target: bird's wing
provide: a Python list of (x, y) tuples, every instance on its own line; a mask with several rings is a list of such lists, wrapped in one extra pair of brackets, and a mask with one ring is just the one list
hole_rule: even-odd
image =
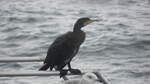
[[(60, 60), (58, 59), (62, 60), (65, 59), (65, 57), (64, 56), (68, 56), (66, 55), (71, 54), (71, 52), (67, 52), (65, 51), (66, 45), (65, 46), (67, 39), (68, 41), (68, 37), (71, 33), (72, 32), (68, 32), (62, 35), (57, 38), (56, 39), (51, 45), (48, 50), (47, 55), (45, 61), (46, 64), (47, 62), (51, 64), (53, 62), (56, 60)], [(63, 56), (60, 57), (60, 55), (65, 55)], [(68, 58), (69, 57), (66, 58), (67, 60)]]
[(78, 53), (79, 49), (79, 47), (78, 47), (76, 48), (75, 48), (72, 55), (67, 59), (65, 61), (66, 64), (70, 62), (74, 56)]

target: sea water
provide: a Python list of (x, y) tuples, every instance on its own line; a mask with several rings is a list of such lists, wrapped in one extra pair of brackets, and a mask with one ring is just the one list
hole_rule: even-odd
[[(74, 24), (78, 18), (83, 17), (89, 17), (95, 19), (99, 19), (102, 21), (93, 23), (83, 28), (86, 33), (86, 39), (80, 49), (78, 54), (72, 61), (72, 67), (81, 69), (83, 71), (90, 72), (94, 70), (100, 71), (105, 77), (109, 82), (109, 84), (150, 84), (150, 0), (0, 0), (0, 57), (45, 57), (48, 48), (55, 38), (64, 33), (68, 31), (72, 31)], [(54, 77), (41, 77), (6, 77), (0, 78), (0, 84), (60, 84), (62, 79), (56, 76)], [(16, 62), (18, 63), (0, 63), (0, 71), (10, 72), (11, 71), (17, 72), (18, 71), (37, 71), (41, 67), (43, 63), (39, 62), (22, 63)]]

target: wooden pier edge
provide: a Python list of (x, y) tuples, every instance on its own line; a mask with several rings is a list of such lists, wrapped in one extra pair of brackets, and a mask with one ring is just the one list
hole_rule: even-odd
[[(58, 76), (59, 78), (59, 72), (57, 71), (53, 72), (55, 71), (48, 71), (50, 72), (46, 71), (30, 71), (24, 72), (20, 72), (16, 71), (18, 72), (0, 72), (0, 77), (25, 77), (38, 76)], [(93, 72), (97, 74), (95, 75), (101, 80), (103, 84), (108, 84), (108, 83), (105, 78), (100, 74), (102, 73), (97, 72)], [(62, 78), (65, 80), (69, 79), (65, 76)], [(74, 75), (72, 74), (66, 74), (69, 75)], [(85, 73), (84, 71), (83, 75)]]
[(7, 57), (5, 58), (0, 58), (0, 63), (4, 63), (13, 62), (40, 62), (44, 61), (45, 58), (43, 57)]
[[(29, 71), (23, 72), (19, 71), (18, 73), (18, 71), (16, 72), (12, 71), (14, 72), (0, 72), (0, 77), (22, 77), (35, 76), (59, 76), (59, 72), (57, 71), (53, 72), (49, 71), (50, 72), (46, 71)], [(69, 74), (67, 75), (71, 75), (73, 74)]]

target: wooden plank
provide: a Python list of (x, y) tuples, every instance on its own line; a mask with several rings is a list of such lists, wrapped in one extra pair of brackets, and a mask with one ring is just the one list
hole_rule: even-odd
[(39, 62), (44, 61), (45, 58), (41, 57), (9, 57), (5, 58), (1, 58), (0, 60), (0, 63), (4, 63), (7, 62), (5, 63), (12, 62)]
[(50, 72), (46, 71), (30, 71), (24, 72), (20, 72), (16, 71), (18, 72), (0, 72), (0, 77), (21, 77), (34, 76), (59, 76), (59, 72), (54, 72), (48, 71)]
[[(55, 71), (48, 71), (50, 72), (46, 71), (30, 71), (24, 72), (20, 72), (16, 71), (18, 72), (0, 72), (0, 77), (25, 77), (38, 76), (58, 76), (59, 78), (59, 72), (57, 71), (53, 72)], [(105, 78), (98, 72), (94, 72), (99, 79), (100, 79), (103, 84), (107, 84), (109, 83), (105, 80), (107, 79), (103, 79)], [(65, 76), (61, 78), (65, 79), (63, 80), (67, 80), (69, 79)], [(69, 75), (74, 75), (72, 74), (66, 74)], [(83, 72), (83, 74), (84, 74), (84, 73)]]
[[(57, 71), (29, 71), (23, 72), (21, 71), (17, 72), (19, 71), (15, 72), (0, 72), (0, 77), (22, 77), (35, 76), (59, 76), (59, 72)], [(75, 75), (73, 74), (69, 74), (71, 73), (67, 74), (68, 75)]]

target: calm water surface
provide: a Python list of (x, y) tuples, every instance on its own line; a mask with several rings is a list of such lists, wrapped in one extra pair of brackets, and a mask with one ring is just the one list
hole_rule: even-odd
[[(0, 0), (0, 57), (23, 57), (25, 56), (34, 57), (38, 56), (45, 57), (48, 47), (56, 37), (68, 31), (72, 30), (73, 25), (76, 20), (81, 17), (88, 17), (92, 18), (103, 19), (102, 21), (97, 23), (93, 23), (85, 27), (84, 30), (87, 34), (86, 40), (81, 47), (79, 52), (72, 62), (73, 67), (79, 68), (83, 71), (87, 71), (98, 70), (109, 80), (110, 84), (150, 84), (150, 0)], [(60, 84), (61, 82), (59, 77), (10, 77), (6, 78), (0, 78), (0, 84)], [(0, 71), (36, 71), (42, 66), (42, 62), (40, 63), (0, 63)]]

